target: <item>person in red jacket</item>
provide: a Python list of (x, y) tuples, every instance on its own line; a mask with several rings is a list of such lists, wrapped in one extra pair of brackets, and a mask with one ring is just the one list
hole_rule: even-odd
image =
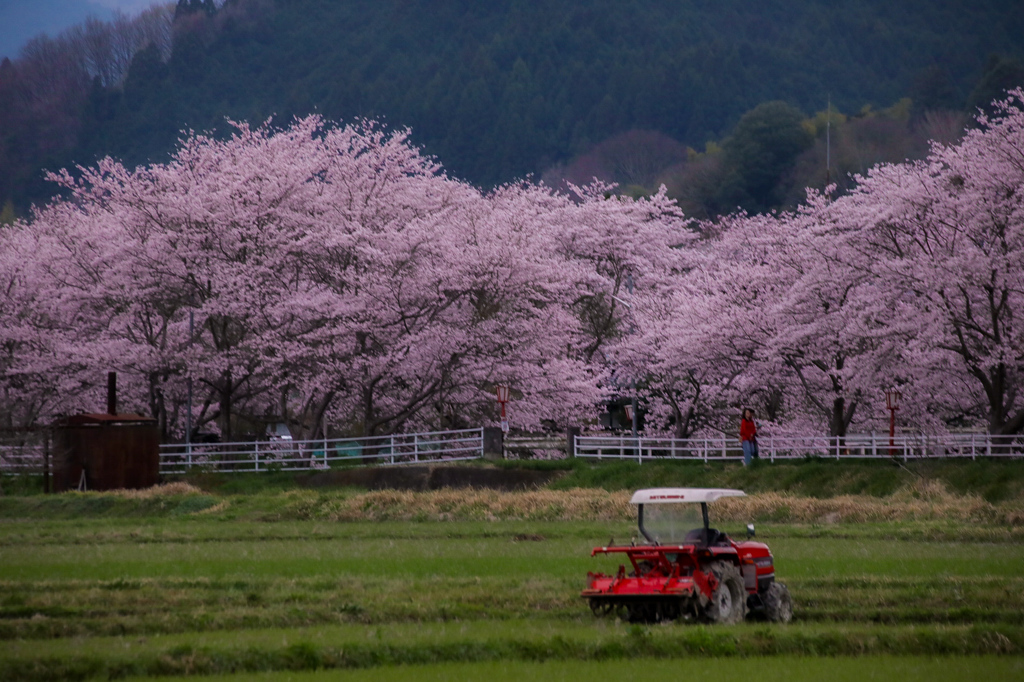
[(743, 451), (744, 463), (745, 466), (749, 465), (756, 454), (757, 445), (756, 436), (756, 426), (754, 420), (754, 412), (750, 409), (745, 407), (740, 426), (740, 438)]

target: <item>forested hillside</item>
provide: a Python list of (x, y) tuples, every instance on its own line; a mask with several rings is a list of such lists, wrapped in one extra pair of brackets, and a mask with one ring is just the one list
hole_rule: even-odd
[[(273, 116), (280, 123), (314, 111), (339, 122), (367, 116), (412, 129), (412, 139), (454, 174), (484, 187), (567, 165), (615, 136), (637, 130), (661, 134), (678, 147), (678, 159), (726, 137), (745, 113), (768, 101), (784, 102), (799, 116), (811, 117), (831, 100), (834, 110), (855, 114), (868, 105), (879, 111), (909, 96), (902, 120), (922, 120), (929, 110), (964, 111), (974, 103), (986, 102), (1023, 72), (1016, 61), (1024, 52), (1024, 16), (1017, 3), (997, 0), (857, 0), (843, 4), (816, 0), (688, 0), (591, 0), (583, 4), (561, 0), (428, 1), (424, 0), (228, 0), (226, 4), (185, 0), (162, 15), (174, 23), (173, 49), (137, 38), (130, 64), (118, 78), (103, 78), (91, 64), (57, 59), (72, 43), (37, 40), (21, 57), (0, 67), (0, 203), (11, 198), (19, 211), (53, 193), (39, 172), (111, 154), (131, 164), (165, 159), (183, 129), (223, 129), (225, 118), (258, 122)], [(787, 201), (779, 171), (769, 180), (746, 178), (716, 201), (697, 201), (708, 214), (736, 204), (755, 210)], [(791, 167), (824, 128), (813, 127), (784, 160)], [(695, 182), (720, 182), (702, 171), (697, 178), (682, 177), (680, 193)], [(47, 80), (54, 69), (63, 76), (59, 87)], [(736, 160), (735, 144), (724, 156)]]

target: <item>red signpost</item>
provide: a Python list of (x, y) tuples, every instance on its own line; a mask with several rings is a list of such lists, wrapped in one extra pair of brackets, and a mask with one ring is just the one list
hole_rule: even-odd
[(503, 432), (507, 434), (509, 430), (509, 426), (506, 414), (506, 405), (510, 397), (510, 387), (503, 385), (496, 385), (495, 388), (497, 400), (500, 406), (501, 414), (501, 428)]

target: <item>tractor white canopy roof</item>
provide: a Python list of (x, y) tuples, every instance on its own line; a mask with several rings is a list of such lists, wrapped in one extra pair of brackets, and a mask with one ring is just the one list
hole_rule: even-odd
[(746, 495), (742, 490), (728, 489), (694, 488), (655, 488), (639, 490), (635, 492), (630, 501), (631, 504), (687, 503), (713, 502), (722, 497), (741, 497)]

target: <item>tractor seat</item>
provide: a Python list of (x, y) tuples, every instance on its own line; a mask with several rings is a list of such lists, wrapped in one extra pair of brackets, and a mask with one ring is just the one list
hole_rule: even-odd
[(705, 528), (697, 528), (688, 532), (684, 538), (684, 542), (706, 546), (710, 546), (720, 544), (726, 544), (728, 541), (725, 534), (713, 528), (708, 528), (705, 535)]

